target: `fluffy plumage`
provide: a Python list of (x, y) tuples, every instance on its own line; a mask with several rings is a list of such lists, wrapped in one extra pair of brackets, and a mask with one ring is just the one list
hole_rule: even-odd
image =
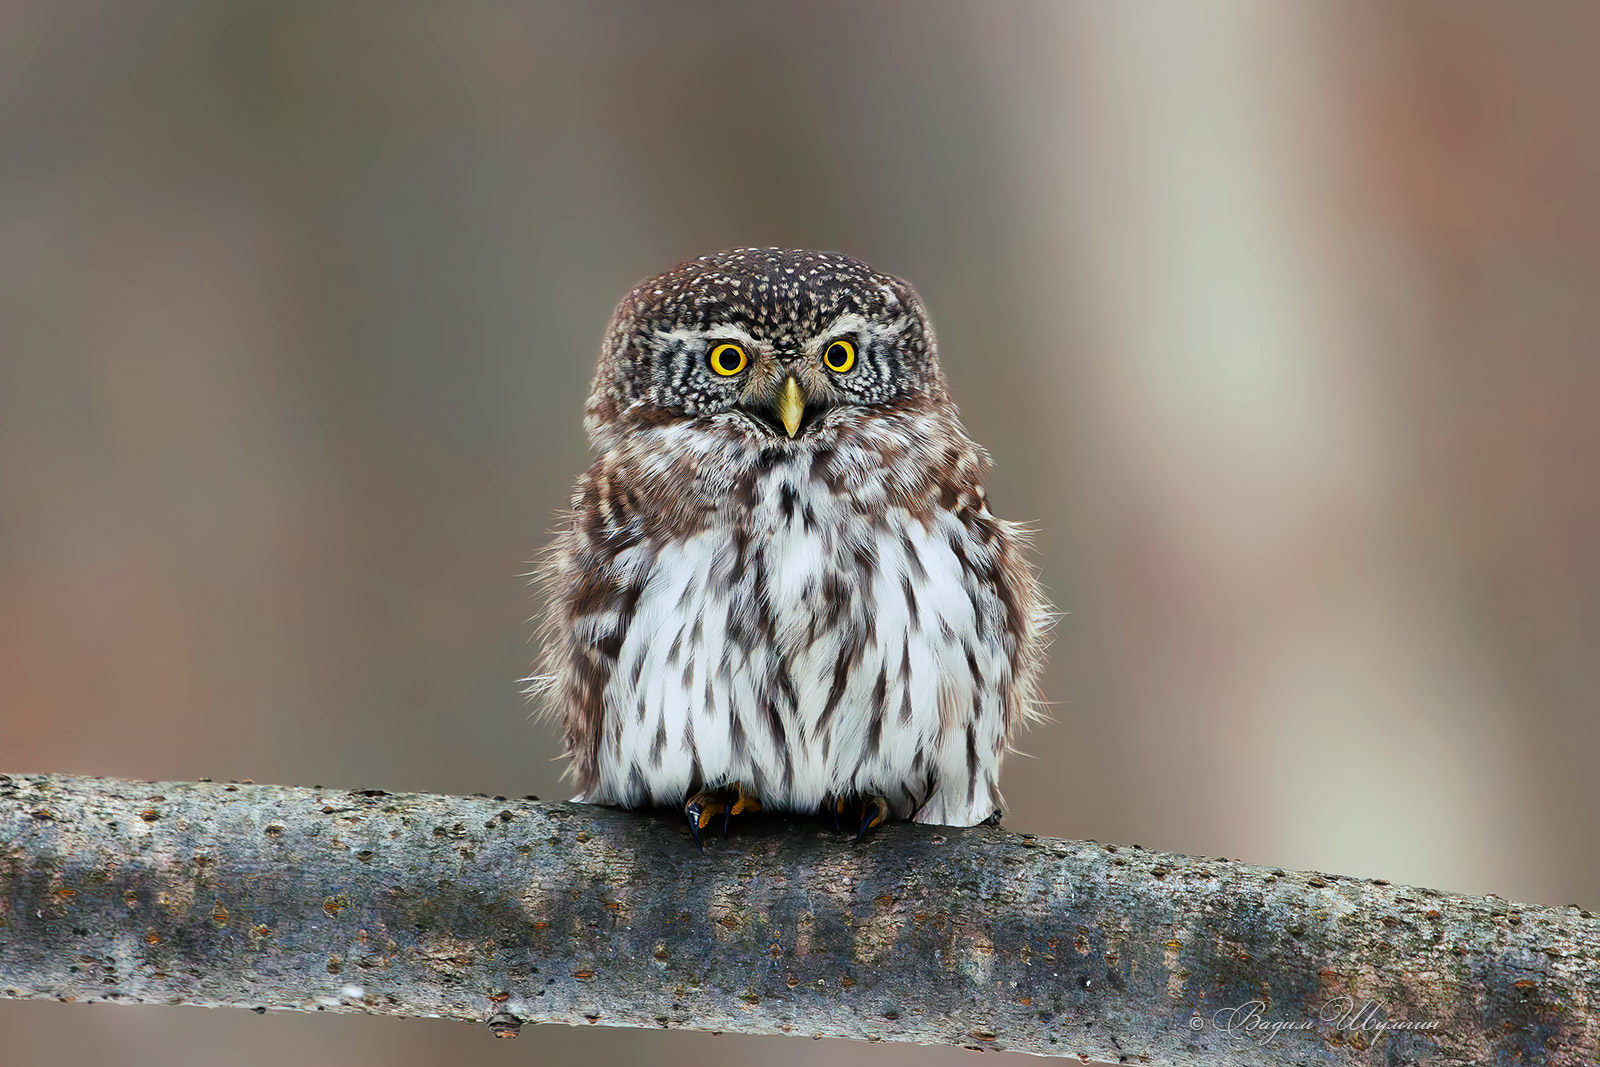
[[(963, 430), (938, 364), (931, 326), (912, 287), (844, 255), (781, 249), (737, 249), (690, 261), (633, 289), (616, 308), (604, 343), (584, 423), (598, 458), (576, 485), (570, 516), (540, 567), (548, 599), (540, 680), (549, 712), (561, 720), (579, 800), (626, 806), (682, 805), (696, 791), (740, 782), (769, 809), (814, 811), (833, 798), (881, 795), (895, 817), (966, 826), (998, 814), (1001, 757), (1035, 703), (1046, 614), (1016, 526), (992, 515), (981, 483), (990, 459)], [(740, 374), (717, 374), (707, 355), (723, 343), (736, 343), (749, 359)], [(822, 354), (842, 338), (857, 354), (848, 372), (829, 370)], [(778, 414), (791, 379), (805, 403), (794, 427)]]

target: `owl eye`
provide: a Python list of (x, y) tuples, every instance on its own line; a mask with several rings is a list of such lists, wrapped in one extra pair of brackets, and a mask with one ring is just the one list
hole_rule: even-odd
[(709, 353), (708, 362), (712, 370), (719, 375), (727, 377), (736, 375), (743, 371), (748, 364), (748, 358), (742, 347), (733, 343), (721, 343), (714, 346)]
[(823, 359), (826, 366), (836, 373), (846, 373), (853, 367), (856, 357), (856, 348), (849, 340), (839, 339), (831, 342), (824, 351)]

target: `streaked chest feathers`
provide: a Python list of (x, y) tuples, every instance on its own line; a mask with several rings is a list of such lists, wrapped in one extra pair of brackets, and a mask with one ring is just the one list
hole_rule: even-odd
[(734, 529), (708, 529), (680, 542), (636, 550), (654, 556), (604, 700), (607, 715), (598, 784), (589, 797), (627, 804), (673, 802), (703, 783), (743, 781), (770, 807), (814, 811), (833, 793), (882, 794), (907, 818), (935, 796), (935, 785), (953, 773), (958, 787), (938, 794), (934, 821), (979, 821), (994, 809), (997, 746), (1004, 732), (1003, 698), (1011, 672), (999, 638), (1004, 626), (997, 596), (975, 578), (986, 550), (952, 513), (935, 511), (916, 518), (900, 507), (873, 514), (810, 479), (808, 471), (787, 464), (760, 478), (748, 518)]

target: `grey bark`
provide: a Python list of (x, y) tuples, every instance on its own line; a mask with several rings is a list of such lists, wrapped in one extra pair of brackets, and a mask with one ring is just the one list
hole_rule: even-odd
[(730, 838), (696, 852), (680, 819), (568, 804), (233, 784), (144, 783), (51, 776), (0, 776), (0, 997), (341, 1011), (478, 1020), (507, 1035), (526, 1023), (561, 1022), (905, 1041), (1154, 1064), (1593, 1063), (1600, 1054), (1600, 920), (1576, 907), (1543, 907), (1114, 846), (1045, 839), (993, 829), (889, 825), (854, 847), (830, 826), (765, 817), (739, 817)]

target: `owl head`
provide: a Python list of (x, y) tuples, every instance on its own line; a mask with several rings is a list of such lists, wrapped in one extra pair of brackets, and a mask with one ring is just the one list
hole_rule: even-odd
[(686, 422), (711, 433), (757, 440), (764, 446), (802, 448), (829, 441), (861, 421), (894, 409), (926, 409), (949, 404), (933, 334), (921, 302), (910, 285), (843, 254), (775, 248), (739, 248), (693, 259), (636, 286), (617, 306), (607, 333), (587, 409), (586, 426), (596, 447), (609, 447), (635, 431)]

